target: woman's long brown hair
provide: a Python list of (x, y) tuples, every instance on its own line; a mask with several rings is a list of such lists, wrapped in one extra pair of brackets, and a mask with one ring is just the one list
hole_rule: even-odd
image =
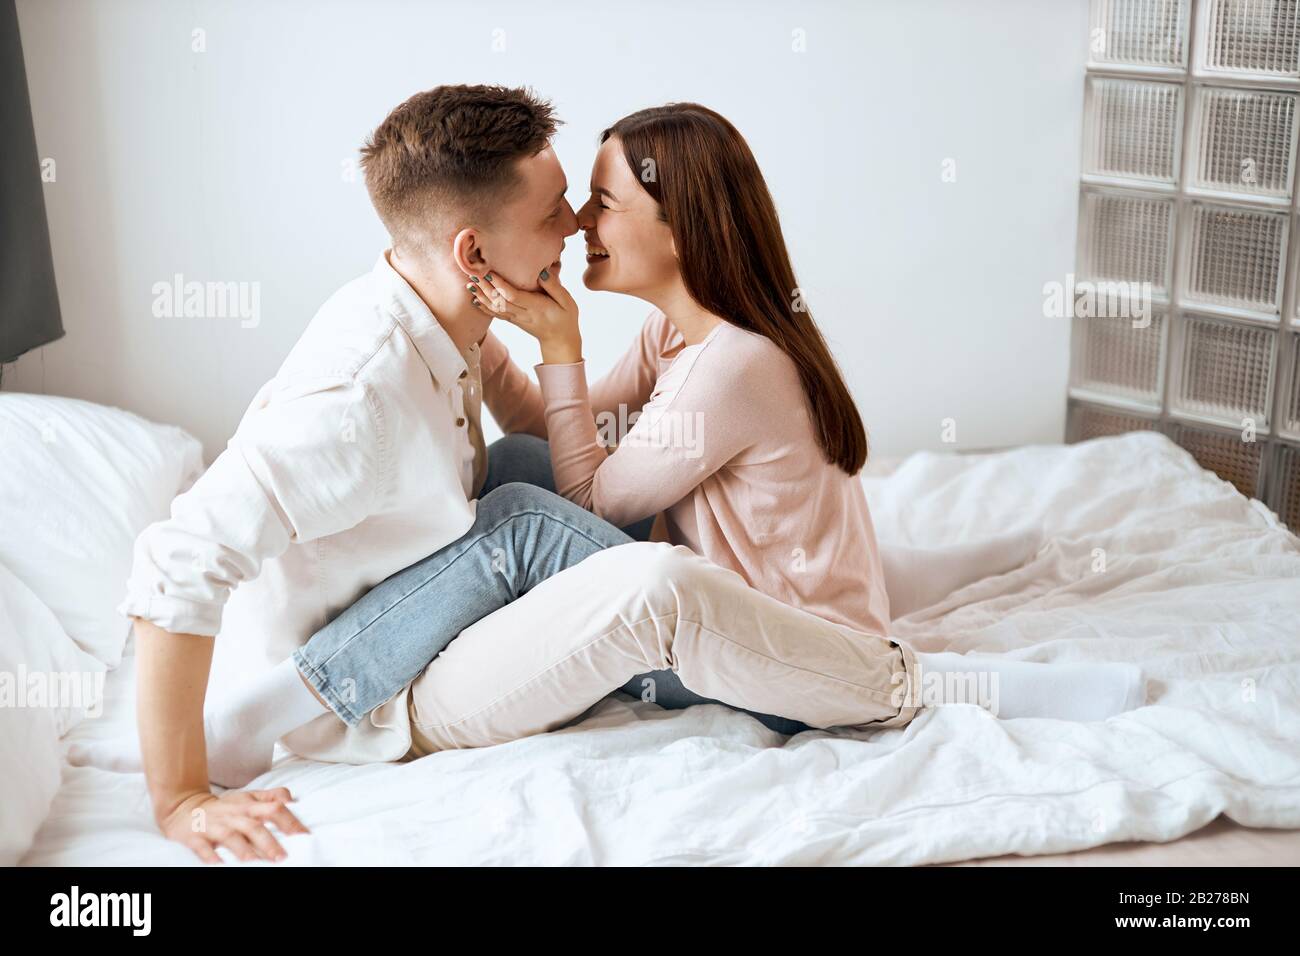
[(735, 325), (770, 339), (795, 363), (805, 393), (818, 442), (827, 460), (852, 476), (867, 462), (868, 440), (862, 419), (823, 337), (797, 290), (795, 277), (771, 195), (748, 144), (731, 123), (715, 111), (694, 103), (674, 103), (632, 113), (601, 133), (601, 144), (614, 135), (621, 141), (626, 162), (648, 193), (657, 201), (672, 232), (686, 290), (703, 308)]

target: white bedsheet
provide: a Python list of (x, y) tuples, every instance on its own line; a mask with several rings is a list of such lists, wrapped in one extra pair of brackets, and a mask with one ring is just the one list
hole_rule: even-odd
[[(1070, 446), (1036, 446), (988, 456), (915, 454), (887, 475), (864, 478), (882, 538), (934, 546), (1016, 527), (1044, 525), (1050, 540), (1026, 566), (962, 589), (940, 605), (895, 622), (895, 632), (919, 649), (996, 652), (1030, 660), (1126, 660), (1140, 662), (1151, 676), (1152, 705), (1099, 724), (997, 719), (972, 705), (929, 708), (906, 728), (851, 735), (808, 732), (785, 741), (743, 715), (713, 705), (671, 713), (623, 696), (604, 701), (578, 726), (491, 749), (440, 753), (409, 764), (349, 767), (285, 758), (254, 786), (289, 785), (311, 835), (286, 838), (288, 864), (664, 864), (918, 864), (1009, 853), (1050, 854), (1124, 840), (1170, 841), (1224, 814), (1247, 826), (1300, 828), (1300, 540), (1161, 435), (1137, 433)], [(187, 850), (161, 840), (151, 824), (142, 778), (67, 766), (55, 807), (24, 862), (35, 864), (197, 864)], [(132, 725), (130, 661), (108, 681), (106, 719), (84, 722), (69, 738), (110, 735)], [(1098, 549), (1104, 549), (1105, 571), (1093, 571)]]

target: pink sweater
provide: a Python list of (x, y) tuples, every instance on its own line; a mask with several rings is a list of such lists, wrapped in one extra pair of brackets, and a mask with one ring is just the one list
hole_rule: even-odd
[[(504, 345), (490, 332), (483, 343), (481, 363), (485, 403), (504, 432), (525, 432), (549, 439), (556, 485), (560, 494), (619, 527), (658, 514), (652, 538), (686, 546), (720, 566), (738, 572), (750, 586), (790, 605), (868, 633), (887, 635), (890, 613), (874, 528), (861, 483), (826, 461), (817, 443), (795, 365), (767, 338), (722, 322), (701, 342), (691, 347), (658, 309), (646, 321), (637, 340), (608, 373), (588, 389), (584, 363), (536, 366), (540, 388), (512, 361)], [(599, 442), (598, 429), (618, 446), (611, 452)], [(626, 434), (621, 429), (629, 417), (636, 423)]]

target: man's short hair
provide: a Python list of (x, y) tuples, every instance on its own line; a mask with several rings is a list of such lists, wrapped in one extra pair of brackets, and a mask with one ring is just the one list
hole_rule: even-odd
[(519, 179), (515, 162), (544, 150), (561, 121), (554, 116), (551, 105), (529, 89), (484, 85), (446, 85), (416, 94), (394, 109), (361, 148), (361, 166), (373, 205), (395, 244), (420, 247), (472, 217), (483, 223)]

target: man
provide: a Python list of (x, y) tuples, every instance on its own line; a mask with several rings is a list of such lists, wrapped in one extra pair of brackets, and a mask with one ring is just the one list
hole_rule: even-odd
[[(537, 289), (542, 270), (557, 270), (565, 239), (578, 230), (563, 171), (549, 142), (558, 124), (549, 105), (525, 90), (483, 86), (444, 86), (413, 96), (384, 121), (361, 152), (368, 192), (393, 241), (370, 273), (347, 284), (320, 309), (272, 381), (260, 390), (226, 449), (188, 492), (175, 499), (171, 517), (141, 534), (123, 611), (134, 619), (138, 676), (139, 748), (157, 821), (165, 835), (186, 844), (211, 863), (221, 845), (243, 858), (284, 856), (265, 823), (290, 833), (306, 831), (287, 808), (288, 790), (211, 794), (208, 780), (249, 780), (251, 768), (221, 764), (225, 755), (205, 753), (204, 700), (218, 629), (225, 645), (254, 646), (264, 662), (280, 662), (256, 679), (283, 683), (282, 706), (323, 713), (324, 707), (294, 669), (288, 655), (303, 641), (377, 583), (462, 536), (472, 523), (487, 464), (480, 424), (479, 347), (492, 319), (466, 296), (466, 283), (494, 269), (522, 288)], [(328, 729), (310, 726), (288, 744), (298, 753), (323, 759), (397, 759), (410, 741), (369, 724), (370, 735), (333, 720)]]

